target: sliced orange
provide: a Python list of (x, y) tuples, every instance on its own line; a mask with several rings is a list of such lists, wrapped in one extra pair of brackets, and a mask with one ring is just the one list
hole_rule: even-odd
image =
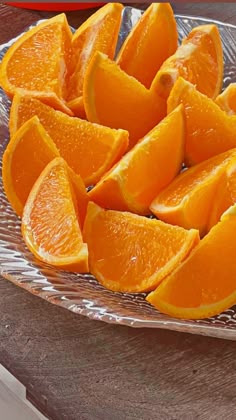
[(223, 215), (221, 220), (200, 242), (185, 261), (171, 274), (167, 277), (155, 291), (148, 295), (147, 300), (162, 312), (174, 317), (189, 319), (197, 319), (204, 318), (216, 315), (229, 308), (236, 303), (236, 289), (235, 270), (236, 252), (235, 241), (236, 219), (236, 204)]
[(56, 145), (61, 155), (75, 172), (81, 176), (86, 185), (90, 185), (97, 182), (103, 174), (113, 166), (125, 152), (128, 145), (128, 133), (123, 130), (113, 130), (109, 128), (90, 123), (84, 120), (74, 117), (70, 117), (59, 111), (58, 112), (37, 100), (28, 96), (15, 95), (11, 108), (10, 121), (10, 132), (12, 136), (22, 124), (33, 116), (37, 115), (41, 123)]
[(53, 159), (59, 156), (59, 152), (54, 143), (43, 127), (40, 123), (38, 118), (35, 116), (26, 122), (15, 134), (10, 140), (4, 153), (3, 158), (2, 172), (3, 184), (7, 197), (12, 206), (18, 215), (22, 215), (24, 205), (28, 197), (30, 191), (34, 183), (46, 165)]
[(149, 206), (154, 197), (173, 180), (180, 170), (183, 161), (184, 151), (184, 119), (181, 105), (161, 122), (149, 133), (131, 150), (127, 153), (109, 173), (105, 175), (89, 193), (91, 200), (104, 207), (116, 210), (127, 210), (144, 215), (149, 213)]
[(78, 97), (68, 102), (67, 105), (72, 112), (74, 116), (75, 116), (82, 119), (87, 119), (86, 113), (84, 107), (83, 96)]
[(236, 164), (235, 159), (232, 159), (230, 163), (227, 167), (226, 171), (224, 171), (218, 184), (214, 199), (212, 202), (212, 207), (209, 220), (208, 227), (208, 231), (217, 223), (224, 212), (230, 207), (236, 203)]
[[(59, 152), (54, 143), (41, 124), (37, 116), (35, 116), (22, 125), (9, 142), (3, 156), (2, 175), (4, 188), (8, 199), (18, 215), (22, 217), (23, 208), (25, 204), (32, 187), (39, 176), (48, 163), (56, 157), (60, 156)], [(88, 200), (86, 189), (80, 176), (75, 174), (68, 166), (70, 178), (76, 192), (79, 197), (78, 205), (80, 217), (80, 222), (82, 227), (85, 216)]]
[(216, 25), (210, 24), (208, 25), (202, 25), (194, 28), (184, 40), (174, 55), (170, 57), (164, 62), (153, 81), (151, 89), (156, 91), (160, 95), (167, 98), (175, 82), (179, 76), (194, 84), (199, 91), (211, 98), (215, 98), (220, 92), (222, 84), (223, 74), (223, 57), (222, 46), (219, 32)]
[(71, 271), (88, 272), (88, 254), (87, 245), (83, 243), (82, 235), (77, 217), (79, 212), (77, 204), (78, 198), (70, 180), (70, 172), (65, 161), (61, 158), (56, 158), (47, 165), (34, 185), (30, 193), (23, 212), (22, 225), (22, 235), (27, 246), (34, 255), (40, 260), (51, 265)]
[(187, 231), (182, 228), (168, 225), (160, 221), (150, 219), (130, 213), (114, 211), (115, 210), (104, 210), (92, 202), (89, 204), (83, 232), (85, 241), (87, 242), (89, 251), (89, 270), (93, 273), (100, 283), (109, 289), (116, 291), (135, 292), (140, 292), (152, 290), (160, 283), (165, 276), (169, 273), (182, 261), (186, 258), (190, 251), (199, 242), (199, 236), (196, 230)]
[(74, 34), (72, 40), (72, 45), (73, 57), (75, 64), (75, 68), (70, 78), (68, 90), (68, 101), (81, 97), (83, 92), (83, 84), (86, 71), (91, 59), (96, 51), (99, 51), (108, 55), (111, 59), (114, 57), (120, 26), (123, 7), (121, 3), (109, 3), (98, 10), (84, 22)]
[(166, 115), (166, 105), (165, 101), (149, 91), (139, 82), (134, 78), (128, 75), (114, 62), (110, 60), (103, 54), (97, 52), (91, 61), (85, 76), (83, 95), (86, 114), (89, 121), (99, 123), (114, 128), (122, 128), (130, 132), (130, 148), (149, 131)]
[(62, 14), (49, 19), (30, 30), (23, 35), (9, 48), (2, 61), (0, 76), (0, 84), (7, 94), (12, 98), (17, 91), (22, 94), (30, 93), (33, 96), (52, 106), (65, 112), (71, 114), (64, 101), (67, 87), (68, 70), (71, 54), (71, 45), (72, 35), (66, 19), (66, 15)]
[[(150, 206), (151, 211), (159, 218), (165, 222), (181, 226), (187, 229), (192, 228), (199, 229), (201, 236), (207, 232), (209, 221), (214, 204), (215, 196), (220, 185), (221, 179), (228, 169), (229, 165), (234, 166), (236, 171), (236, 148), (231, 151), (225, 152), (199, 164), (181, 173), (167, 188), (160, 192)], [(218, 217), (218, 221), (222, 213)], [(224, 204), (227, 206), (227, 202)]]
[(118, 55), (117, 62), (124, 71), (137, 79), (145, 86), (149, 88), (154, 77), (164, 61), (176, 51), (177, 47), (177, 39), (178, 37), (176, 23), (172, 9), (169, 3), (152, 3), (147, 9), (132, 30), (126, 39)]
[(185, 162), (187, 166), (193, 165), (232, 148), (236, 148), (236, 116), (227, 116), (211, 99), (197, 91), (193, 85), (181, 78), (179, 78), (175, 84), (168, 99), (168, 112), (170, 112), (177, 106), (182, 103), (185, 109), (186, 133)]
[(216, 97), (215, 101), (220, 108), (228, 114), (231, 115), (235, 115), (236, 113), (236, 83), (232, 83), (224, 90), (225, 91)]
[(89, 201), (89, 197), (86, 189), (81, 177), (78, 175), (66, 164), (67, 168), (67, 170), (71, 184), (75, 193), (74, 200), (75, 206), (77, 210), (77, 218), (81, 229), (83, 228), (84, 222), (86, 216), (88, 203)]

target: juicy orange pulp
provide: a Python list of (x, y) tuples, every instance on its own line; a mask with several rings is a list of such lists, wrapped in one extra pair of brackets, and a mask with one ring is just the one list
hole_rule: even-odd
[(147, 297), (147, 300), (162, 312), (174, 317), (190, 319), (196, 319), (205, 318), (216, 315), (230, 307), (236, 303), (236, 292), (235, 269), (236, 252), (235, 243), (236, 215), (236, 204), (223, 215), (221, 220), (200, 242), (185, 261), (169, 276), (168, 276), (156, 290)]
[(178, 37), (176, 23), (172, 9), (169, 3), (152, 3), (147, 9), (137, 23), (133, 28), (123, 44), (117, 58), (117, 62), (121, 68), (121, 69), (141, 82), (145, 87), (150, 88), (150, 86), (154, 77), (164, 61), (176, 51), (177, 47), (177, 39)]
[(175, 268), (182, 261), (186, 258), (192, 248), (198, 243), (199, 239), (198, 231), (194, 230), (188, 230), (174, 226), (168, 225), (160, 221), (150, 219), (130, 213), (108, 210), (104, 210), (90, 201), (83, 230), (84, 238), (88, 245), (89, 255), (89, 269), (102, 284), (109, 289), (116, 291), (137, 292), (152, 290), (161, 282), (163, 278)]
[(22, 234), (26, 244), (33, 254), (39, 259), (44, 262), (66, 270), (84, 272), (88, 272), (88, 253), (86, 244), (84, 244), (78, 220), (79, 214), (79, 210), (77, 204), (78, 197), (76, 197), (77, 192), (73, 187), (68, 169), (66, 164), (62, 158), (55, 158), (44, 169), (34, 185), (30, 193), (23, 211), (22, 224)]
[[(217, 194), (222, 195), (222, 177), (226, 176), (229, 166), (236, 170), (236, 149), (231, 150), (220, 154), (198, 164), (178, 175), (171, 184), (167, 188), (160, 192), (151, 204), (150, 208), (155, 215), (162, 220), (168, 223), (179, 225), (187, 229), (194, 228), (200, 231), (201, 236), (207, 233), (209, 226), (209, 221), (212, 217), (212, 212), (216, 213), (214, 223), (218, 222), (223, 212), (227, 207), (229, 200), (222, 196), (217, 199)], [(222, 204), (217, 206), (218, 210), (213, 210), (213, 206), (220, 200)]]
[(166, 115), (166, 102), (150, 91), (134, 78), (128, 75), (114, 62), (110, 60), (103, 54), (97, 52), (91, 61), (85, 76), (83, 94), (85, 109), (88, 120), (97, 123), (113, 128), (123, 128), (129, 132), (129, 148), (131, 148)]
[(182, 43), (175, 53), (164, 62), (153, 81), (151, 89), (155, 91), (160, 95), (167, 99), (176, 80), (180, 76), (195, 85), (198, 90), (211, 98), (215, 98), (219, 93), (221, 89), (223, 76), (223, 57), (222, 46), (219, 31), (216, 25), (208, 24), (210, 25), (202, 25), (195, 28), (191, 31), (187, 37), (183, 39)]
[(182, 165), (184, 153), (184, 142), (185, 132), (183, 110), (181, 105), (162, 121), (127, 153), (97, 184), (89, 193), (92, 200), (103, 207), (118, 210), (126, 210), (145, 215), (149, 213), (149, 206), (154, 197), (173, 180), (180, 170)]
[(50, 105), (69, 113), (71, 112), (66, 106), (65, 101), (71, 56), (71, 45), (72, 35), (66, 19), (65, 15), (61, 14), (40, 24), (23, 35), (9, 48), (2, 61), (0, 76), (0, 83), (3, 88), (8, 94), (12, 98), (17, 91), (23, 94), (30, 94), (41, 99), (41, 100)]
[(68, 116), (61, 112), (55, 110), (35, 99), (29, 96), (25, 96), (15, 95), (11, 108), (10, 119), (10, 132), (12, 136), (19, 127), (31, 117), (37, 115), (41, 123), (56, 145), (61, 155), (75, 172), (81, 176), (86, 185), (90, 185), (97, 182), (104, 173), (111, 168), (114, 163), (123, 155), (127, 148), (128, 144), (128, 133), (123, 130), (113, 130), (109, 128), (90, 123), (87, 121), (77, 118)]

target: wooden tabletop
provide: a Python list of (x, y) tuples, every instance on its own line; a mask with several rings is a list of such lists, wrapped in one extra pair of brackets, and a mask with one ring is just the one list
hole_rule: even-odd
[[(0, 277), (0, 362), (16, 376), (27, 388), (28, 396), (46, 416), (54, 420), (213, 420), (236, 420), (236, 394), (234, 383), (236, 376), (235, 364), (236, 342), (226, 341), (159, 330), (143, 329), (134, 329), (93, 321), (50, 304), (18, 288)], [(0, 4), (0, 45), (18, 34), (29, 25), (40, 18), (52, 16), (52, 13), (23, 10)], [(234, 3), (196, 3), (182, 4), (173, 4), (176, 13), (208, 17), (236, 24), (236, 7)], [(68, 13), (69, 23), (76, 27), (92, 12), (90, 11)]]

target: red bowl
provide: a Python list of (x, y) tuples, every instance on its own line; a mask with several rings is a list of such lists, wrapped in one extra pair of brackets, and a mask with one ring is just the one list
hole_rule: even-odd
[(19, 2), (15, 3), (7, 3), (12, 6), (21, 8), (37, 10), (52, 11), (69, 11), (85, 9), (100, 7), (100, 6), (106, 4), (104, 3), (52, 3), (24, 3)]

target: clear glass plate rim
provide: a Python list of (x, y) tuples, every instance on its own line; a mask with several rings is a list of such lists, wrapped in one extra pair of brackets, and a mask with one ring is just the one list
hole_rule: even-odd
[[(68, 300), (53, 302), (53, 293), (49, 296), (44, 295), (40, 295), (33, 290), (29, 285), (29, 282), (19, 282), (14, 274), (13, 275), (9, 269), (7, 273), (0, 266), (0, 274), (5, 278), (18, 286), (27, 290), (36, 295), (36, 294), (47, 301), (54, 304), (65, 308), (75, 313), (83, 315), (91, 319), (104, 321), (108, 323), (124, 325), (139, 328), (156, 328), (169, 329), (182, 332), (187, 332), (222, 338), (227, 338), (232, 340), (236, 340), (236, 327), (222, 327), (219, 325), (203, 325), (204, 320), (199, 320), (199, 324), (195, 321), (178, 320), (178, 319), (171, 318), (148, 320), (136, 317), (135, 318), (123, 316), (108, 311), (104, 311), (102, 314), (98, 311), (94, 310), (89, 311), (87, 307), (81, 307), (76, 301)], [(176, 18), (183, 20), (185, 19), (210, 23), (215, 23), (224, 27), (236, 29), (236, 25), (234, 25), (212, 19), (202, 17), (178, 14), (175, 14)], [(15, 40), (22, 34), (12, 39), (8, 42), (0, 46), (1, 49), (7, 47)], [(2, 262), (6, 261), (0, 256), (1, 263)], [(129, 6), (124, 9), (135, 9)], [(33, 25), (37, 24), (43, 20), (41, 20)], [(134, 10), (136, 10), (140, 12), (139, 8)], [(37, 286), (41, 286), (39, 282)], [(58, 295), (59, 292), (55, 293)]]

